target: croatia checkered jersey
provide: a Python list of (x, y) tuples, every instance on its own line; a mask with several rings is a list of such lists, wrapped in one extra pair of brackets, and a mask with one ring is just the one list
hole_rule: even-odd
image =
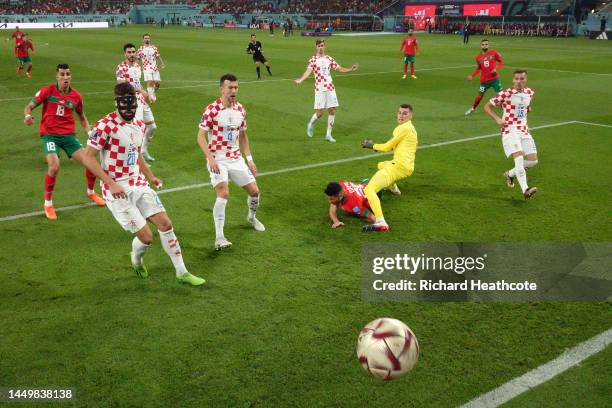
[(157, 63), (157, 59), (160, 55), (158, 49), (153, 45), (143, 45), (138, 49), (137, 54), (138, 58), (142, 61), (143, 65), (143, 71), (148, 72), (152, 71), (154, 72), (158, 71)]
[(503, 120), (505, 124), (502, 128), (502, 134), (507, 134), (513, 131), (528, 135), (529, 131), (527, 123), (527, 118), (528, 110), (535, 92), (530, 88), (524, 88), (521, 92), (513, 88), (508, 88), (498, 93), (490, 100), (491, 104), (502, 107), (503, 113)]
[(339, 66), (335, 60), (331, 56), (325, 55), (321, 57), (314, 55), (308, 60), (308, 68), (312, 70), (315, 78), (315, 92), (326, 91), (330, 91), (335, 89), (331, 74), (331, 69), (338, 70)]
[[(117, 112), (112, 112), (96, 122), (89, 134), (87, 145), (100, 151), (100, 159), (103, 170), (115, 181), (126, 189), (138, 187), (147, 187), (148, 183), (140, 171), (138, 160), (144, 138), (145, 124), (139, 120), (135, 120), (131, 123), (125, 122)], [(101, 181), (102, 192), (106, 199), (112, 199), (109, 193), (109, 186)]]
[[(136, 91), (141, 90), (142, 88), (140, 79), (142, 75), (141, 67), (137, 62), (133, 65), (131, 65), (126, 61), (124, 61), (116, 67), (116, 81), (126, 81), (132, 85)], [(144, 98), (140, 92), (137, 92), (138, 104), (145, 104), (146, 102)]]
[(242, 158), (239, 145), (239, 132), (247, 129), (246, 118), (246, 111), (242, 105), (237, 101), (229, 107), (225, 107), (220, 99), (218, 99), (206, 107), (200, 121), (199, 128), (208, 132), (208, 146), (215, 160), (233, 160)]

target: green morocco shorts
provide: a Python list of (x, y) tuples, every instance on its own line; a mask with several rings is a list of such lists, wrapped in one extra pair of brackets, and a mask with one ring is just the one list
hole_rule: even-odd
[(501, 92), (502, 91), (502, 87), (501, 82), (499, 78), (496, 78), (496, 79), (489, 81), (481, 83), (479, 89), (479, 93), (483, 94), (485, 93), (487, 89), (492, 88), (494, 89), (496, 93)]
[(17, 57), (18, 63), (21, 65), (28, 64), (26, 63), (31, 63), (32, 61), (30, 56), (26, 57)]
[(59, 155), (61, 148), (65, 151), (70, 159), (74, 153), (83, 147), (75, 135), (45, 135), (41, 137), (43, 149), (45, 155), (51, 154), (55, 154)]
[(415, 56), (413, 55), (405, 55), (404, 58), (404, 62), (406, 63), (410, 62), (413, 63), (415, 62)]

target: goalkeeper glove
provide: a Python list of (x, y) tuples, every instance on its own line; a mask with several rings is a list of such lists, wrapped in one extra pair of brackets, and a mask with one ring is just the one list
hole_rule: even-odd
[(363, 148), (367, 148), (372, 149), (374, 144), (374, 141), (370, 139), (367, 139), (362, 141), (361, 145)]

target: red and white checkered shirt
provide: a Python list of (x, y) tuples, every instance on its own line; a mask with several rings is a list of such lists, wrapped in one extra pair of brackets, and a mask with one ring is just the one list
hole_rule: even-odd
[(138, 58), (142, 61), (143, 65), (143, 70), (146, 72), (158, 72), (157, 59), (160, 55), (158, 49), (153, 45), (143, 45), (138, 49), (137, 54)]
[[(139, 170), (138, 159), (144, 138), (145, 124), (139, 120), (135, 120), (131, 123), (125, 122), (117, 112), (112, 112), (96, 122), (89, 134), (87, 145), (99, 150), (102, 168), (113, 180), (123, 186), (127, 193), (131, 188), (148, 186), (148, 182)], [(109, 186), (101, 181), (102, 194), (107, 199), (111, 199), (109, 192)]]
[(246, 111), (240, 103), (236, 102), (229, 107), (225, 107), (220, 99), (218, 99), (207, 106), (200, 121), (199, 128), (208, 132), (208, 147), (216, 160), (233, 160), (242, 158), (239, 145), (239, 132), (247, 129), (246, 118)]
[[(132, 85), (136, 91), (142, 89), (141, 81), (142, 71), (140, 66), (136, 61), (132, 66), (126, 59), (116, 67), (116, 81), (126, 81)], [(143, 96), (140, 92), (137, 92), (138, 103), (144, 106), (146, 102)]]
[(529, 135), (527, 121), (528, 108), (535, 92), (530, 88), (524, 88), (521, 92), (513, 88), (509, 88), (498, 93), (490, 101), (493, 105), (502, 107), (503, 111), (503, 119), (505, 123), (501, 130), (502, 136), (513, 132), (518, 132), (525, 135)]
[(331, 56), (325, 55), (321, 57), (314, 55), (308, 60), (308, 68), (312, 70), (315, 78), (315, 92), (326, 91), (330, 91), (335, 89), (331, 75), (331, 69), (338, 70), (339, 66), (335, 60)]

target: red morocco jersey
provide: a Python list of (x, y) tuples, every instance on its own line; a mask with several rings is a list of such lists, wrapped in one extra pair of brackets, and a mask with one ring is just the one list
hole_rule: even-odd
[(365, 195), (364, 189), (368, 184), (360, 184), (349, 182), (340, 182), (340, 183), (345, 195), (344, 201), (339, 205), (343, 210), (357, 216), (364, 217), (371, 211), (368, 201)]
[(414, 56), (415, 54), (416, 47), (418, 44), (418, 42), (415, 36), (405, 36), (403, 39), (402, 44), (399, 50), (403, 50), (405, 55), (410, 56)]
[(37, 106), (43, 103), (43, 113), (40, 125), (40, 135), (75, 135), (75, 122), (73, 116), (74, 111), (80, 115), (83, 113), (83, 102), (80, 93), (72, 88), (65, 94), (60, 92), (56, 84), (41, 88), (31, 100)]
[(31, 41), (27, 40), (28, 41), (23, 41), (18, 45), (15, 48), (16, 57), (20, 58), (24, 58), (29, 57), (29, 50), (35, 51), (33, 45)]
[[(480, 83), (487, 82), (499, 78), (499, 74), (496, 70), (503, 65), (503, 61), (500, 54), (494, 50), (490, 50), (483, 54), (478, 54), (476, 57), (476, 61), (478, 68), (481, 72), (480, 79)], [(495, 73), (490, 72), (494, 69), (496, 69)]]

